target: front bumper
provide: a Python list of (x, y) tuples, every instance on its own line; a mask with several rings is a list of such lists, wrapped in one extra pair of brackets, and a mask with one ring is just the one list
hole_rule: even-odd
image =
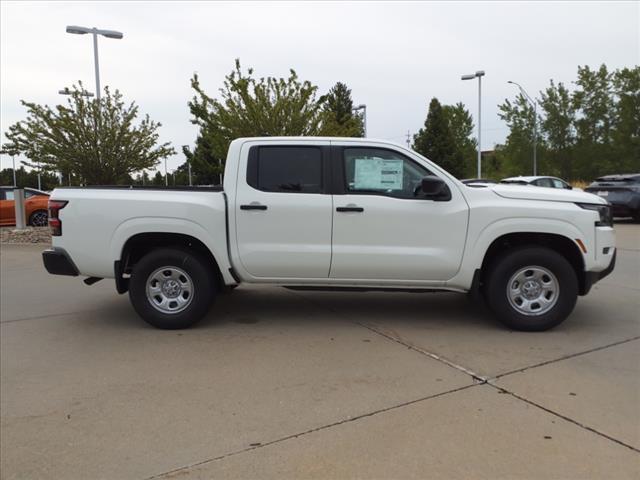
[(610, 263), (604, 270), (598, 272), (590, 271), (585, 273), (585, 283), (582, 295), (586, 295), (590, 290), (593, 285), (607, 276), (614, 270), (616, 262), (617, 250), (614, 250)]
[(57, 247), (45, 250), (42, 254), (45, 269), (51, 274), (71, 276), (78, 276), (79, 272), (77, 268), (66, 251), (64, 249)]

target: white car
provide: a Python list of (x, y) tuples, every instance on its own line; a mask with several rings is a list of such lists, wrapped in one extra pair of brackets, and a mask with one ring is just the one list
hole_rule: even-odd
[(605, 200), (589, 193), (508, 185), (468, 188), (434, 163), (403, 146), (383, 141), (347, 138), (275, 137), (237, 139), (230, 144), (222, 187), (131, 187), (57, 188), (50, 199), (50, 222), (53, 233), (52, 248), (43, 253), (45, 267), (52, 274), (87, 276), (87, 285), (105, 277), (114, 278), (118, 293), (128, 292), (134, 308), (150, 325), (171, 329), (188, 327), (206, 314), (217, 294), (241, 283), (324, 289), (448, 290), (482, 295), (497, 318), (515, 330), (545, 330), (562, 322), (572, 312), (578, 296), (586, 294), (594, 283), (613, 270), (616, 252), (610, 210)]
[(569, 183), (557, 177), (543, 176), (519, 176), (502, 179), (499, 183), (510, 184), (531, 185), (541, 187), (563, 189), (571, 190), (574, 189)]

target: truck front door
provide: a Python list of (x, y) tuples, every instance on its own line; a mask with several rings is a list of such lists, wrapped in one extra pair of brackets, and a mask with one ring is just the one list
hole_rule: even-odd
[(450, 198), (442, 202), (420, 196), (419, 188), (423, 177), (433, 174), (424, 165), (393, 149), (350, 146), (335, 146), (333, 168), (336, 173), (336, 186), (342, 191), (334, 196), (333, 247), (330, 278), (374, 280), (444, 281), (453, 277), (459, 269), (464, 249), (468, 218), (468, 205), (457, 188), (449, 179)]

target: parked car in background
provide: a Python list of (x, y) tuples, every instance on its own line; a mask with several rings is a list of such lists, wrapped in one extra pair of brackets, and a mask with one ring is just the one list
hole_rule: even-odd
[[(48, 205), (49, 194), (40, 190), (29, 188), (24, 188), (25, 200), (25, 215), (28, 225), (35, 226), (47, 226), (48, 222)], [(14, 187), (8, 186), (0, 187), (0, 225), (5, 226), (16, 225), (15, 212)]]
[(617, 217), (633, 217), (635, 221), (640, 222), (640, 173), (634, 174), (623, 174), (609, 175), (597, 178), (594, 182), (587, 187), (585, 191), (595, 194), (607, 200), (612, 206), (613, 215)]
[(474, 178), (472, 179), (465, 179), (461, 180), (462, 183), (468, 186), (473, 187), (484, 187), (498, 183), (494, 180), (481, 178)]
[(565, 181), (557, 177), (541, 176), (520, 176), (516, 177), (512, 177), (501, 180), (500, 183), (504, 184), (508, 184), (531, 185), (540, 187), (564, 189), (570, 190), (574, 188)]

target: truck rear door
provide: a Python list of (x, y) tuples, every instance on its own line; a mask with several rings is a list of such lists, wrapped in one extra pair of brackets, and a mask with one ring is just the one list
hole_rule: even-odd
[(300, 279), (328, 278), (331, 254), (332, 198), (327, 192), (329, 176), (329, 142), (318, 141), (294, 145), (286, 142), (280, 144), (272, 142), (250, 146), (247, 155), (241, 155), (237, 182), (235, 208), (236, 232), (239, 257), (242, 267), (250, 276), (262, 278), (287, 278)]

